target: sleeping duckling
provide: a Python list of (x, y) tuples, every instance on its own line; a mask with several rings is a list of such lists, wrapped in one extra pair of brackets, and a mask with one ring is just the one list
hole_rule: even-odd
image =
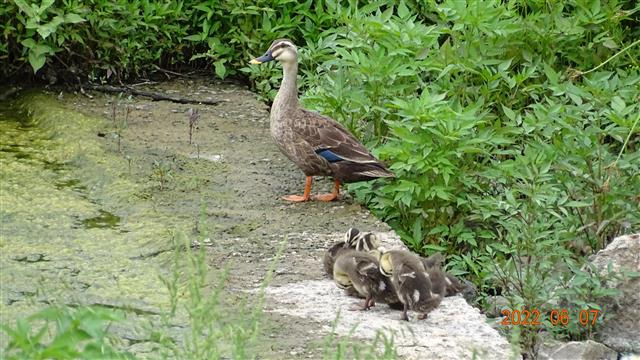
[(421, 258), (407, 251), (399, 250), (393, 250), (382, 253), (379, 260), (380, 272), (391, 278), (393, 286), (395, 287), (398, 299), (403, 303), (403, 313), (401, 319), (407, 321), (409, 320), (407, 312), (410, 309), (419, 313), (418, 318), (425, 319), (428, 313), (438, 306), (441, 302), (445, 292), (445, 285), (444, 276), (438, 268), (434, 268), (430, 271), (426, 271)]
[(348, 289), (352, 285), (359, 294), (365, 298), (363, 305), (350, 310), (366, 310), (375, 305), (375, 302), (383, 302), (388, 304), (392, 307), (399, 302), (390, 279), (382, 275), (379, 271), (379, 264), (376, 256), (366, 252), (351, 250), (341, 253), (335, 261), (333, 278), (338, 286), (344, 289)]
[[(466, 286), (459, 281), (456, 277), (446, 272), (442, 271), (444, 273), (446, 286), (446, 297), (453, 296), (461, 292), (466, 289)], [(436, 253), (426, 258), (422, 257), (422, 261), (424, 266), (426, 270), (435, 269), (441, 269), (444, 258), (440, 253)]]
[(350, 248), (351, 243), (356, 243), (356, 239), (361, 232), (356, 228), (349, 228), (345, 234), (344, 240), (334, 244), (325, 252), (323, 262), (325, 271), (331, 279), (333, 276), (333, 267), (336, 259), (341, 252)]

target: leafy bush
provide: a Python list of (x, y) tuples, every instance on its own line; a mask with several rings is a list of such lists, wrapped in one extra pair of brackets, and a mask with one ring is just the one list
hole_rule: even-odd
[(14, 328), (4, 324), (2, 328), (9, 335), (9, 342), (4, 351), (4, 358), (9, 359), (76, 359), (80, 358), (103, 359), (129, 359), (133, 358), (130, 354), (116, 350), (113, 346), (112, 341), (107, 334), (108, 325), (113, 322), (122, 320), (122, 314), (111, 309), (99, 307), (82, 307), (76, 308), (52, 306), (44, 309), (18, 322)]
[(189, 50), (182, 39), (187, 35), (188, 12), (183, 11), (183, 3), (174, 1), (165, 3), (120, 0), (116, 1), (67, 2), (18, 0), (4, 4), (0, 10), (0, 28), (5, 46), (0, 49), (0, 56), (7, 61), (7, 66), (3, 66), (3, 76), (10, 76), (20, 70), (27, 60), (35, 73), (47, 63), (53, 64), (76, 76), (87, 74), (96, 77), (108, 78), (114, 73), (118, 79), (141, 74), (153, 65), (165, 66), (183, 61)]
[[(303, 38), (310, 42), (317, 41), (320, 32), (334, 27), (337, 17), (345, 11), (340, 1), (316, 2), (309, 0), (301, 3), (293, 0), (174, 1), (156, 2), (133, 0), (72, 2), (17, 0), (0, 6), (0, 58), (3, 62), (2, 77), (16, 77), (25, 71), (27, 63), (35, 73), (47, 64), (54, 70), (70, 74), (74, 82), (87, 75), (92, 79), (121, 81), (146, 75), (161, 68), (176, 67), (211, 68), (212, 63), (214, 73), (221, 78), (236, 74), (252, 57), (262, 53), (271, 41), (278, 37), (289, 37), (302, 43)], [(356, 5), (347, 5), (347, 10)], [(262, 91), (271, 90), (271, 85)]]
[[(401, 7), (348, 18), (334, 43), (335, 57), (319, 66), (321, 81), (306, 93), (304, 103), (347, 124), (374, 146), (374, 153), (388, 161), (398, 176), (398, 181), (351, 185), (350, 190), (395, 228), (408, 245), (418, 252), (441, 251), (450, 254), (451, 271), (474, 278), (487, 295), (498, 293), (508, 297), (514, 309), (549, 309), (549, 304), (567, 300), (569, 307), (597, 306), (598, 298), (608, 293), (599, 282), (578, 282), (573, 297), (563, 290), (567, 274), (579, 272), (585, 256), (603, 247), (615, 236), (640, 227), (638, 200), (640, 189), (639, 114), (638, 31), (628, 25), (637, 22), (638, 7), (628, 2), (560, 2), (538, 8), (528, 2), (475, 1), (466, 3), (452, 0), (421, 6), (418, 15)], [(537, 328), (524, 329), (519, 339), (526, 353), (535, 348)], [(563, 332), (571, 338), (583, 338), (583, 330), (568, 326)]]

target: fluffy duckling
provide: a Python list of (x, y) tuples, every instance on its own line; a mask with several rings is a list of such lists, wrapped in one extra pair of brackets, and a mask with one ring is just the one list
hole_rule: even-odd
[(396, 292), (389, 278), (383, 275), (379, 271), (379, 264), (376, 256), (372, 254), (365, 252), (353, 250), (349, 250), (341, 253), (335, 261), (333, 277), (337, 285), (342, 288), (348, 290), (351, 286), (365, 299), (363, 304), (357, 308), (351, 310), (366, 310), (375, 305), (375, 302), (383, 302), (388, 304), (392, 307), (399, 302)]
[[(467, 288), (464, 284), (459, 281), (456, 277), (446, 272), (442, 271), (445, 277), (444, 281), (446, 285), (446, 297), (453, 296), (461, 292)], [(441, 269), (444, 261), (444, 257), (439, 253), (435, 253), (427, 258), (422, 257), (422, 261), (425, 268), (428, 271), (432, 269)]]
[(382, 253), (379, 260), (380, 272), (389, 277), (396, 291), (398, 298), (403, 305), (403, 313), (401, 319), (408, 321), (409, 319), (407, 313), (409, 309), (420, 313), (417, 318), (425, 319), (428, 313), (438, 306), (441, 302), (445, 292), (445, 276), (438, 268), (434, 268), (430, 271), (427, 271), (421, 258), (407, 251), (399, 250), (391, 250)]
[(356, 228), (349, 228), (345, 234), (344, 240), (334, 244), (324, 253), (323, 263), (326, 274), (331, 278), (333, 277), (333, 269), (336, 258), (344, 251), (349, 249), (351, 243), (357, 243), (356, 239), (361, 232)]

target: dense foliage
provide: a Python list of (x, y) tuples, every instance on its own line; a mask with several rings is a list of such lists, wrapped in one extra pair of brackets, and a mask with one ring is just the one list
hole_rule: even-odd
[[(562, 1), (435, 0), (410, 2), (375, 1), (358, 3), (354, 1), (301, 2), (284, 0), (182, 1), (151, 2), (134, 0), (66, 2), (18, 0), (0, 7), (0, 55), (4, 77), (18, 74), (28, 63), (33, 70), (50, 68), (94, 79), (140, 77), (157, 68), (208, 67), (219, 77), (245, 75), (266, 101), (274, 96), (281, 74), (276, 64), (247, 68), (247, 60), (262, 53), (274, 38), (291, 37), (301, 48), (302, 87), (305, 104), (344, 123), (366, 142), (399, 175), (397, 181), (356, 184), (349, 189), (400, 233), (407, 244), (418, 252), (442, 251), (448, 255), (451, 271), (476, 281), (484, 295), (504, 294), (514, 308), (539, 308), (545, 310), (562, 301), (572, 308), (598, 308), (598, 299), (612, 294), (603, 288), (600, 279), (583, 265), (584, 257), (605, 246), (614, 236), (640, 228), (640, 55), (640, 5), (635, 1), (566, 0)], [(564, 334), (576, 339), (590, 336), (593, 328), (563, 328)], [(525, 349), (533, 349), (535, 330), (518, 335)]]

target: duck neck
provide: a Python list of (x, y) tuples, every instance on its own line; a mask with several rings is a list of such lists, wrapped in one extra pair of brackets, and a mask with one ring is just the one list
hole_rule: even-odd
[(272, 112), (277, 114), (280, 112), (295, 108), (298, 104), (297, 83), (297, 77), (298, 65), (296, 61), (291, 63), (283, 63), (283, 77), (281, 85), (272, 105)]

